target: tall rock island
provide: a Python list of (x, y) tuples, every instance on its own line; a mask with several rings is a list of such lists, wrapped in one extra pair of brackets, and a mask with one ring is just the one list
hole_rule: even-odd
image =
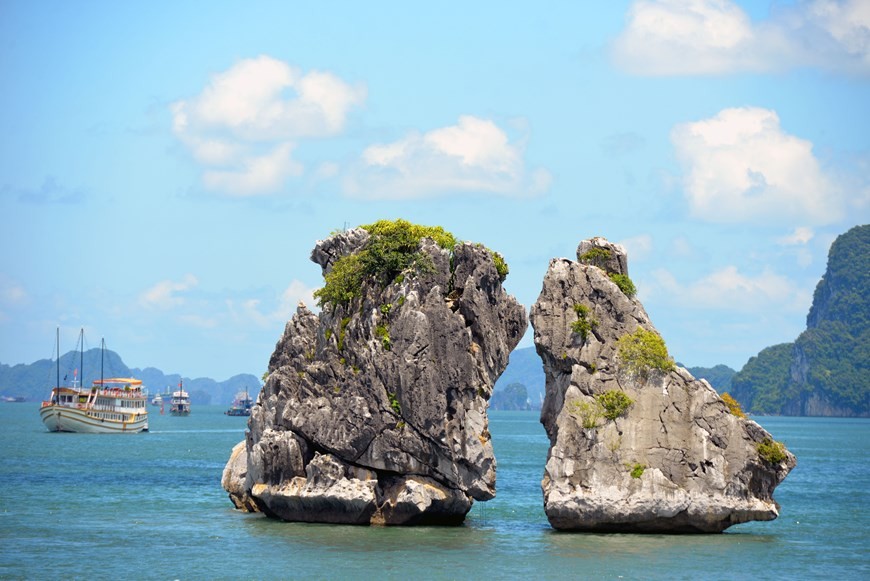
[(749, 411), (758, 413), (806, 416), (870, 417), (870, 298), (870, 224), (853, 228), (838, 237), (830, 247), (826, 271), (816, 287), (811, 308), (807, 317), (807, 329), (793, 342), (768, 347), (750, 359), (741, 371), (734, 376), (731, 393)]
[(735, 402), (729, 407), (705, 380), (696, 380), (689, 372), (675, 365), (640, 302), (634, 296), (635, 288), (628, 276), (625, 249), (602, 238), (581, 241), (577, 251), (578, 260), (552, 259), (541, 292), (530, 313), (536, 349), (543, 362), (547, 388), (540, 418), (551, 442), (542, 483), (546, 516), (554, 528), (569, 530), (635, 532), (720, 532), (731, 525), (753, 520), (772, 520), (779, 514), (772, 492), (795, 465), (796, 458), (754, 421), (746, 419)]
[(488, 429), (487, 406), (494, 384), (528, 325), (524, 308), (501, 288), (508, 269), (501, 256), (478, 244), (460, 243), (441, 228), (419, 226), (400, 220), (382, 221), (334, 235), (317, 243), (310, 258), (322, 267), (326, 285), (314, 294), (323, 308), (317, 315), (301, 304), (288, 324), (271, 357), (267, 378), (251, 416), (245, 441), (235, 447), (224, 472), (223, 485), (236, 507), (289, 521), (394, 525), (462, 523), (474, 500), (489, 500), (495, 495), (496, 465)]

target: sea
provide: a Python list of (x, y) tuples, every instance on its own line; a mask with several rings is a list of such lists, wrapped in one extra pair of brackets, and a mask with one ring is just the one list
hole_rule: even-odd
[(797, 455), (798, 465), (774, 493), (782, 508), (778, 520), (742, 524), (715, 535), (590, 534), (558, 532), (550, 528), (544, 515), (540, 482), (549, 444), (536, 412), (490, 411), (490, 427), (498, 466), (496, 499), (474, 505), (463, 526), (406, 528), (286, 523), (234, 510), (219, 482), (232, 446), (243, 439), (247, 418), (225, 416), (223, 406), (194, 406), (190, 417), (174, 417), (150, 407), (150, 432), (132, 435), (96, 435), (48, 433), (38, 417), (38, 403), (0, 403), (0, 579), (149, 579), (166, 580), (397, 579), (866, 579), (870, 579), (870, 420), (774, 417), (754, 418)]

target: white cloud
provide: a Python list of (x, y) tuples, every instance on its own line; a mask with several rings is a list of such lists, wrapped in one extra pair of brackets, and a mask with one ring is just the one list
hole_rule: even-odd
[(313, 71), (304, 74), (297, 68), (266, 55), (251, 59), (242, 60), (226, 71), (214, 75), (209, 83), (197, 97), (172, 103), (173, 130), (177, 138), (188, 147), (195, 159), (204, 166), (204, 184), (206, 188), (232, 195), (247, 195), (271, 193), (279, 189), (288, 177), (302, 174), (303, 166), (289, 157), (298, 140), (333, 136), (343, 131), (349, 112), (364, 102), (367, 90), (361, 85), (351, 85), (329, 72)]
[(662, 269), (653, 272), (653, 280), (645, 290), (647, 295), (685, 308), (704, 309), (715, 309), (739, 312), (759, 312), (769, 309), (780, 310), (785, 309), (792, 312), (807, 312), (811, 302), (811, 296), (788, 279), (769, 270), (765, 270), (759, 274), (752, 276), (741, 273), (736, 266), (730, 265), (715, 271), (694, 282), (680, 283), (669, 271)]
[(236, 317), (252, 322), (256, 325), (263, 328), (272, 327), (277, 323), (283, 324), (291, 318), (295, 312), (299, 302), (304, 302), (312, 311), (315, 304), (313, 293), (314, 289), (295, 279), (282, 293), (278, 300), (276, 308), (271, 311), (263, 312), (261, 299), (248, 299), (240, 302), (238, 310), (234, 302), (228, 300), (228, 305), (231, 311), (235, 313)]
[(166, 310), (180, 306), (184, 303), (184, 298), (176, 295), (195, 287), (198, 283), (197, 279), (193, 274), (188, 274), (180, 281), (176, 282), (169, 280), (160, 281), (139, 295), (139, 304), (146, 308), (153, 308)]
[(822, 170), (812, 151), (813, 143), (785, 133), (781, 128), (779, 118), (775, 111), (757, 108), (735, 108), (722, 110), (714, 118), (677, 125), (671, 132), (671, 139), (684, 172), (683, 184), (692, 215), (713, 222), (774, 221), (799, 221), (815, 224), (827, 224), (840, 219), (844, 212), (844, 201), (841, 194)]
[(814, 236), (814, 232), (811, 228), (805, 227), (797, 227), (791, 234), (777, 239), (777, 243), (784, 246), (806, 245)]
[(626, 248), (629, 260), (632, 262), (642, 261), (649, 256), (653, 248), (653, 244), (652, 237), (647, 234), (643, 234), (634, 237), (622, 240), (618, 243)]
[(870, 75), (870, 4), (865, 0), (811, 0), (774, 8), (766, 20), (755, 22), (732, 0), (636, 0), (628, 10), (626, 27), (613, 43), (612, 53), (617, 64), (631, 73), (643, 75), (694, 75), (776, 71), (806, 67), (812, 67), (839, 73)]
[(350, 195), (363, 198), (418, 198), (450, 193), (479, 192), (510, 196), (527, 196), (540, 194), (549, 187), (551, 180), (549, 173), (541, 168), (528, 172), (523, 158), (525, 150), (521, 144), (511, 142), (506, 132), (492, 121), (471, 116), (461, 116), (456, 125), (433, 130), (423, 134), (413, 132), (393, 143), (372, 145), (364, 150), (356, 169), (345, 181), (345, 191)]
[(303, 167), (291, 158), (293, 146), (289, 143), (284, 143), (276, 146), (273, 151), (261, 156), (255, 157), (247, 156), (242, 159), (241, 163), (231, 169), (208, 169), (203, 174), (203, 184), (210, 190), (227, 192), (240, 196), (248, 196), (278, 190), (288, 177), (302, 175)]
[(25, 304), (29, 302), (30, 298), (25, 288), (19, 283), (0, 274), (0, 304), (7, 306), (17, 307)]
[(314, 71), (304, 74), (297, 68), (265, 55), (256, 58), (243, 60), (224, 72), (215, 75), (198, 97), (173, 103), (173, 125), (177, 134), (184, 135), (221, 131), (237, 139), (248, 141), (276, 141), (334, 135), (342, 131), (349, 111), (366, 99), (366, 89), (362, 86), (351, 86), (329, 72)]

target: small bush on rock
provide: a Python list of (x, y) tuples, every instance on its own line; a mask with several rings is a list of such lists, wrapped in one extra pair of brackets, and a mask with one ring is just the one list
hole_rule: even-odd
[(501, 282), (505, 281), (509, 273), (509, 268), (507, 263), (504, 258), (500, 253), (490, 250), (493, 260)]
[(636, 295), (637, 290), (634, 284), (628, 276), (624, 274), (611, 273), (608, 276), (627, 297), (632, 298)]
[(575, 333), (580, 335), (582, 340), (585, 342), (590, 331), (597, 326), (598, 322), (593, 318), (589, 316), (590, 310), (588, 306), (581, 304), (575, 304), (573, 308), (577, 315), (578, 319), (571, 324), (572, 331)]
[(614, 420), (623, 415), (634, 402), (624, 392), (616, 390), (608, 390), (607, 392), (595, 396), (596, 401), (599, 403), (603, 410), (603, 416), (609, 420)]
[(346, 304), (360, 294), (363, 281), (367, 278), (377, 281), (381, 286), (385, 286), (402, 276), (402, 272), (411, 267), (425, 268), (422, 254), (417, 250), (423, 238), (430, 238), (443, 248), (452, 251), (457, 241), (454, 235), (437, 226), (422, 226), (399, 219), (394, 221), (383, 220), (361, 227), (370, 233), (370, 238), (360, 250), (352, 254), (343, 256), (336, 260), (331, 270), (325, 277), (325, 287), (314, 291), (314, 297), (321, 308), (328, 303), (335, 305)]
[(728, 408), (730, 413), (740, 418), (745, 418), (746, 416), (740, 405), (729, 393), (726, 392), (721, 395), (721, 398)]
[(657, 333), (639, 327), (634, 333), (627, 334), (619, 338), (617, 342), (617, 350), (621, 368), (631, 376), (645, 381), (655, 372), (667, 373), (675, 369), (675, 364), (668, 354), (666, 346), (663, 340)]
[(569, 404), (569, 413), (576, 416), (580, 419), (581, 426), (585, 429), (593, 429), (598, 427), (598, 422), (602, 416), (602, 409), (600, 405), (597, 401), (589, 402), (584, 402), (574, 401)]
[(778, 464), (784, 461), (787, 457), (787, 455), (784, 444), (768, 437), (756, 445), (757, 450), (761, 459), (770, 464)]
[(612, 256), (612, 252), (608, 248), (594, 247), (589, 250), (578, 257), (580, 262), (593, 265), (603, 269)]

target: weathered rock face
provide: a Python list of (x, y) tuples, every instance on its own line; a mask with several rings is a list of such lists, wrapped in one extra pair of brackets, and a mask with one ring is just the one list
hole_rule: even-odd
[[(236, 506), (290, 521), (371, 524), (460, 524), (474, 501), (494, 497), (496, 469), (486, 412), (493, 385), (506, 366), (509, 355), (525, 331), (528, 322), (523, 307), (504, 291), (490, 251), (473, 244), (457, 244), (452, 255), (426, 238), (419, 248), (432, 264), (421, 270), (406, 273), (384, 287), (374, 281), (364, 281), (361, 294), (345, 305), (327, 305), (318, 316), (301, 304), (276, 346), (265, 385), (252, 412), (245, 447), (231, 458), (224, 475), (224, 486)], [(311, 255), (327, 274), (340, 257), (360, 250), (370, 237), (364, 229), (354, 229), (319, 242)]]
[[(553, 258), (530, 318), (535, 331), (535, 345), (545, 367), (546, 393), (541, 419), (551, 443), (542, 484), (545, 511), (552, 526), (558, 529), (637, 532), (719, 532), (732, 525), (752, 520), (772, 520), (779, 514), (772, 492), (795, 465), (795, 457), (785, 450), (785, 459), (774, 463), (760, 458), (757, 445), (771, 436), (756, 423), (733, 415), (712, 387), (704, 380), (696, 380), (683, 368), (643, 376), (627, 374), (616, 341), (640, 327), (650, 332), (655, 330), (640, 302), (625, 295), (608, 275), (612, 273), (628, 274), (624, 249), (599, 238), (579, 244), (577, 261)], [(599, 397), (608, 392), (622, 392), (634, 402), (614, 420), (603, 416)], [(588, 333), (575, 332), (581, 309), (588, 324)], [(607, 251), (589, 254), (592, 247)], [(583, 261), (602, 265), (606, 270)]]

